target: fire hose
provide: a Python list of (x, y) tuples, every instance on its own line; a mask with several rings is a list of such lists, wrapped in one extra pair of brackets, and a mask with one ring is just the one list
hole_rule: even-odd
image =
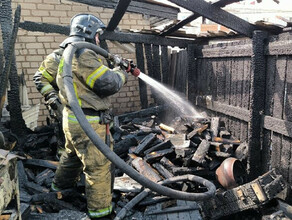
[(87, 120), (79, 104), (76, 96), (74, 90), (72, 72), (72, 60), (75, 53), (78, 49), (87, 48), (92, 50), (99, 54), (107, 59), (113, 60), (114, 56), (98, 46), (91, 43), (83, 42), (73, 42), (67, 46), (63, 54), (64, 59), (64, 63), (62, 76), (66, 94), (68, 99), (68, 102), (80, 125), (84, 131), (96, 147), (116, 166), (133, 179), (138, 182), (145, 187), (162, 195), (175, 199), (194, 201), (205, 200), (215, 195), (216, 189), (215, 185), (211, 182), (201, 177), (193, 175), (187, 175), (183, 176), (190, 181), (196, 182), (206, 187), (208, 191), (201, 193), (193, 193), (178, 191), (154, 182), (145, 177), (138, 172), (130, 166), (109, 148), (103, 141), (91, 126)]

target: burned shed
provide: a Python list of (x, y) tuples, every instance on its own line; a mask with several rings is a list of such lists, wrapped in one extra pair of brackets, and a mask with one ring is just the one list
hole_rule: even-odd
[[(9, 76), (10, 87), (7, 95), (9, 104), (10, 122), (9, 129), (1, 124), (4, 135), (11, 133), (19, 147), (31, 150), (29, 144), (38, 138), (40, 144), (53, 143), (40, 133), (32, 137), (31, 133), (24, 121), (21, 108), (17, 70), (21, 69), (28, 84), (32, 84), (31, 71), (36, 70), (43, 57), (53, 47), (59, 47), (54, 40), (65, 38), (69, 33), (69, 16), (85, 10), (103, 15), (107, 22), (107, 28), (101, 36), (101, 47), (111, 53), (129, 53), (136, 62), (141, 72), (179, 92), (183, 96), (199, 111), (204, 112), (212, 121), (201, 121), (195, 126), (188, 122), (182, 138), (187, 141), (198, 138), (200, 140), (188, 149), (172, 148), (173, 142), (181, 139), (176, 136), (170, 145), (172, 131), (168, 130), (164, 135), (165, 127), (146, 129), (144, 123), (153, 125), (157, 109), (168, 104), (159, 93), (140, 79), (135, 82), (131, 79), (127, 90), (123, 91), (127, 95), (115, 97), (118, 116), (115, 122), (118, 129), (117, 137), (116, 153), (134, 166), (136, 170), (142, 169), (141, 173), (146, 176), (144, 168), (151, 164), (158, 171), (159, 175), (151, 169), (147, 170), (149, 179), (156, 182), (171, 178), (175, 175), (194, 173), (209, 178), (211, 182), (216, 180), (213, 175), (219, 164), (212, 158), (226, 158), (234, 156), (239, 144), (231, 141), (246, 142), (245, 149), (247, 178), (239, 188), (229, 189), (226, 194), (216, 194), (203, 213), (205, 218), (215, 219), (249, 209), (258, 208), (259, 204), (272, 200), (278, 192), (282, 192), (286, 185), (291, 189), (292, 179), (292, 155), (291, 88), (290, 77), (291, 73), (292, 37), (291, 22), (287, 22), (286, 27), (262, 23), (250, 23), (223, 9), (226, 5), (238, 2), (240, 0), (221, 0), (211, 3), (201, 0), (189, 1), (170, 0), (168, 1), (192, 12), (192, 15), (165, 28), (161, 32), (145, 30), (145, 26), (159, 24), (176, 19), (179, 9), (151, 1), (128, 0), (100, 1), (86, 0), (60, 1), (45, 3), (37, 1), (28, 3), (17, 1), (2, 1), (1, 6), (0, 17), (3, 42), (3, 55), (1, 52), (1, 107), (2, 109)], [(79, 213), (80, 219), (84, 217), (82, 213), (84, 198), (80, 195), (62, 192), (66, 202), (56, 200), (53, 193), (48, 198), (40, 193), (49, 193), (45, 186), (48, 186), (57, 162), (42, 161), (42, 156), (51, 153), (46, 148), (38, 158), (27, 160), (20, 167), (20, 188), (29, 188), (30, 195), (22, 195), (22, 201), (43, 202), (49, 206), (48, 210), (70, 209)], [(197, 204), (180, 201), (163, 203), (162, 207), (152, 205), (156, 202), (145, 200), (141, 205), (148, 217), (168, 213), (188, 212), (189, 218), (201, 218)], [(209, 33), (206, 37), (183, 34), (178, 29), (201, 16), (232, 30), (228, 32)], [(217, 123), (219, 128), (215, 129), (218, 133), (215, 137), (222, 138), (218, 131), (229, 131), (232, 138), (227, 141), (235, 150), (215, 151), (222, 148), (222, 142), (209, 139), (204, 130), (212, 130), (212, 125)], [(150, 20), (138, 32), (124, 22), (125, 28), (118, 28), (126, 15), (129, 21), (136, 17), (126, 13), (144, 14), (143, 20)], [(170, 186), (188, 191), (196, 189), (200, 193), (203, 188), (188, 184), (180, 185), (183, 179), (179, 179)], [(134, 110), (146, 110), (151, 109), (146, 122), (137, 122), (137, 118), (143, 118), (139, 113), (128, 113)], [(29, 166), (40, 166), (46, 169), (34, 176), (27, 176)], [(167, 156), (175, 154), (175, 162), (183, 158), (178, 164), (171, 165), (172, 172), (165, 168), (168, 161)], [(122, 137), (138, 130), (144, 135), (137, 138), (129, 137), (121, 143)], [(209, 166), (210, 174), (204, 169), (192, 169), (191, 163)], [(243, 199), (251, 187), (254, 191), (254, 197), (247, 201)], [(46, 110), (41, 106), (42, 116), (40, 125), (44, 125)], [(39, 104), (41, 97), (33, 98), (31, 94), (31, 104)], [(70, 196), (76, 197), (76, 204), (72, 205), (68, 202)], [(42, 187), (31, 184), (24, 184), (27, 180), (39, 183)], [(179, 48), (178, 52), (169, 53), (169, 49), (174, 47)], [(40, 10), (42, 14), (36, 11), (28, 11), (29, 6)], [(119, 201), (119, 208), (126, 207), (125, 201)], [(169, 109), (163, 109), (163, 114), (173, 114)], [(238, 206), (231, 208), (235, 201), (229, 198), (236, 198)], [(121, 105), (118, 100), (122, 100), (130, 105)], [(42, 209), (36, 205), (35, 209), (41, 214)], [(64, 210), (60, 215), (72, 215)], [(57, 34), (52, 41), (49, 34)], [(144, 190), (142, 196), (147, 196), (149, 192)], [(286, 198), (292, 197), (288, 189)], [(216, 206), (225, 207), (219, 212)], [(25, 53), (31, 53), (23, 61)], [(54, 213), (46, 218), (55, 218)], [(159, 139), (161, 132), (165, 139)], [(203, 160), (209, 156), (208, 163)], [(77, 210), (73, 205), (82, 207)], [(28, 93), (34, 93), (31, 87)], [(54, 11), (58, 8), (59, 15)], [(123, 149), (118, 149), (120, 143)], [(139, 212), (136, 217), (141, 217)]]

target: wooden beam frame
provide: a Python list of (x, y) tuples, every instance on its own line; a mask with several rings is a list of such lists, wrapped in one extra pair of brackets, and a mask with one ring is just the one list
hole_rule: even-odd
[(211, 4), (203, 0), (194, 0), (196, 1), (186, 0), (183, 1), (179, 0), (169, 0), (169, 1), (178, 5), (195, 13), (201, 14), (203, 16), (217, 23), (225, 26), (239, 33), (249, 37), (251, 38), (254, 30), (256, 30), (255, 26), (240, 18)]

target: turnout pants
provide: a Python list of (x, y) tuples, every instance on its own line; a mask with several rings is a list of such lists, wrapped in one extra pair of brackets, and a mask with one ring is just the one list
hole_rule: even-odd
[[(63, 128), (66, 140), (65, 150), (60, 159), (60, 163), (55, 175), (53, 183), (57, 188), (64, 189), (69, 188), (74, 186), (79, 178), (80, 173), (83, 171), (85, 175), (85, 186), (87, 201), (87, 205), (90, 217), (101, 217), (110, 214), (112, 210), (111, 202), (112, 198), (111, 191), (111, 162), (101, 153), (84, 132), (80, 126), (76, 118), (71, 110), (65, 107), (63, 111)], [(102, 140), (105, 140), (106, 126), (99, 124), (100, 120), (99, 116), (86, 116), (91, 125)], [(111, 143), (111, 150), (113, 145)]]

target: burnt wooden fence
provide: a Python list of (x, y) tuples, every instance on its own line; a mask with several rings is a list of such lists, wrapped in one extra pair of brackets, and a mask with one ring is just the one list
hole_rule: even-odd
[[(211, 116), (219, 116), (224, 122), (233, 135), (243, 141), (247, 141), (249, 145), (249, 158), (248, 165), (251, 180), (273, 167), (277, 167), (288, 182), (292, 184), (292, 60), (292, 33), (288, 32), (274, 37), (268, 37), (264, 32), (258, 31), (253, 34), (253, 39), (237, 41), (230, 43), (218, 43), (213, 45), (203, 46), (189, 45), (187, 50), (171, 55), (170, 75), (174, 78), (180, 78), (173, 85), (176, 90), (185, 92), (191, 102), (201, 111), (205, 111)], [(188, 65), (187, 73), (183, 70)]]

